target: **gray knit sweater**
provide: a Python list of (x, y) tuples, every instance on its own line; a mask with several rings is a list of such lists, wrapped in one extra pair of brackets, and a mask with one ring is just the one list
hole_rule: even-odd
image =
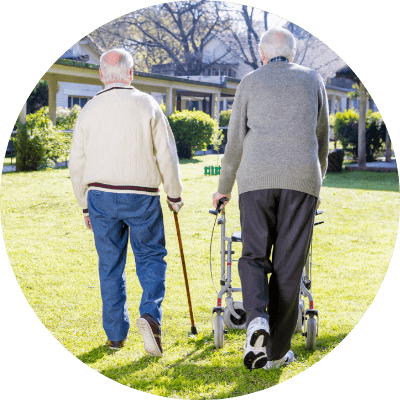
[(305, 192), (318, 198), (326, 170), (329, 141), (328, 103), (324, 83), (317, 71), (292, 63), (282, 62), (275, 62), (267, 64), (245, 76), (238, 87), (234, 102), (228, 130), (228, 142), (221, 163), (222, 167), (218, 191), (222, 194), (230, 194), (236, 177), (239, 194), (250, 191), (271, 188), (280, 189), (288, 189)]

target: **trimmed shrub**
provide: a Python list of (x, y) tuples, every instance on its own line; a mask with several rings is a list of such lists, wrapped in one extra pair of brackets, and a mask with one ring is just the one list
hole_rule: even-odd
[[(343, 113), (339, 112), (335, 115), (334, 128), (336, 133), (336, 137), (342, 144), (344, 150), (349, 151), (352, 155), (353, 159), (357, 159), (358, 155), (358, 128), (359, 114), (353, 109), (347, 110)], [(366, 117), (366, 161), (370, 162), (374, 160), (378, 152), (382, 150), (386, 141), (386, 127), (379, 112), (372, 113), (372, 110), (368, 110)]]
[(168, 117), (169, 123), (174, 134), (177, 147), (178, 155), (181, 158), (192, 158), (195, 151), (205, 149), (210, 145), (218, 141), (220, 132), (218, 129), (218, 123), (207, 114), (201, 111), (194, 111), (184, 110), (182, 111), (178, 111)]
[(221, 112), (219, 116), (219, 126), (222, 127), (227, 127), (229, 124), (231, 113), (231, 109), (229, 109), (225, 111), (221, 111)]
[(27, 126), (18, 122), (17, 123), (17, 132), (16, 137), (13, 138), (14, 146), (17, 153), (16, 162), (16, 171), (30, 171), (37, 170), (43, 162), (44, 154), (44, 150), (37, 135), (32, 135), (28, 130)]
[(70, 135), (66, 135), (62, 132), (54, 127), (48, 116), (48, 111), (45, 107), (32, 114), (27, 115), (26, 122), (24, 125), (17, 122), (17, 133), (14, 142), (15, 149), (17, 153), (16, 164), (17, 171), (30, 171), (54, 167), (56, 161), (59, 161), (60, 158), (66, 158), (70, 147)]

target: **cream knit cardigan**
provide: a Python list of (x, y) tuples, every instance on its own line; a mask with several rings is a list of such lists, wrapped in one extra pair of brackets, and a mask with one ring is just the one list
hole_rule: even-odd
[[(167, 119), (155, 99), (151, 96), (125, 84), (109, 84), (84, 106), (76, 122), (70, 153), (69, 168), (72, 184), (77, 200), (85, 215), (87, 214), (87, 192), (91, 189), (122, 193), (134, 193), (150, 195), (159, 195), (158, 187), (162, 182), (164, 190), (170, 199), (180, 200), (182, 189), (178, 157), (174, 137)], [(92, 183), (99, 184), (104, 187), (88, 187)]]

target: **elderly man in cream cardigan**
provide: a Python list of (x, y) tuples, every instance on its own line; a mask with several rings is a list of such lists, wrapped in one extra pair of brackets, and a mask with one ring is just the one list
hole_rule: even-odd
[(183, 203), (181, 198), (182, 184), (175, 141), (167, 119), (158, 104), (151, 96), (136, 89), (130, 85), (133, 78), (133, 58), (126, 50), (114, 49), (103, 53), (100, 60), (100, 77), (105, 86), (82, 110), (77, 120), (73, 136), (69, 164), (70, 175), (77, 200), (83, 211), (86, 227), (92, 230), (99, 259), (99, 270), (101, 294), (103, 305), (103, 325), (110, 349), (117, 350), (124, 346), (130, 326), (128, 313), (125, 268), (129, 236), (135, 258), (136, 272), (143, 290), (139, 308), (140, 316), (137, 320), (137, 325), (143, 337), (146, 352), (154, 356), (162, 356), (161, 333), (162, 303), (165, 293), (166, 263), (163, 257), (167, 255), (159, 188), (161, 182), (167, 195), (167, 202), (172, 211), (178, 212)]
[(223, 197), (229, 197), (236, 178), (238, 187), (243, 249), (238, 265), (242, 287), (243, 305), (247, 313), (247, 338), (243, 364), (250, 369), (263, 368), (267, 369), (279, 367), (293, 361), (294, 355), (290, 348), (298, 314), (300, 282), (312, 235), (316, 208), (327, 165), (328, 145), (328, 102), (323, 80), (316, 71), (293, 63), (296, 47), (295, 38), (287, 29), (274, 28), (265, 32), (260, 41), (260, 49), (263, 66), (245, 76), (237, 89), (229, 125), (227, 146), (222, 160), (218, 191), (213, 197), (214, 206)]

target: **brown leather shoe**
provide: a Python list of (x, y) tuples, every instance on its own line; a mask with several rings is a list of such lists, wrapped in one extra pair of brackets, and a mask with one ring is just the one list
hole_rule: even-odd
[(137, 325), (139, 330), (143, 337), (145, 350), (150, 355), (158, 357), (162, 356), (163, 349), (161, 343), (161, 327), (150, 314), (146, 313), (137, 320)]
[(123, 339), (125, 340), (115, 341), (108, 340), (108, 344), (110, 349), (113, 350), (120, 350), (123, 346), (124, 348), (125, 343), (127, 339)]

